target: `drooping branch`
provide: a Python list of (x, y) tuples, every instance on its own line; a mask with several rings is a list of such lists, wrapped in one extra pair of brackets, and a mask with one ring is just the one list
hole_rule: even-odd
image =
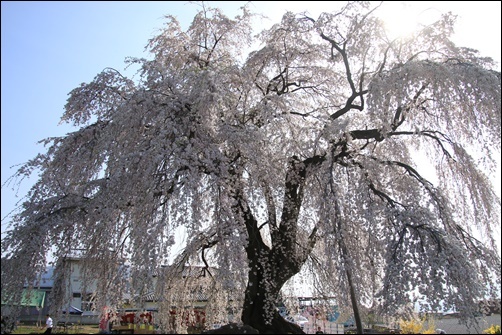
[(382, 164), (392, 166), (397, 166), (402, 168), (412, 177), (416, 180), (428, 191), (429, 195), (433, 198), (440, 209), (444, 208), (444, 205), (433, 185), (426, 179), (420, 175), (416, 169), (405, 163), (399, 161), (395, 161), (381, 160), (373, 156), (369, 156), (369, 158)]
[(408, 135), (415, 136), (413, 135), (429, 137), (434, 140), (438, 144), (442, 151), (445, 156), (451, 159), (453, 157), (445, 146), (445, 144), (454, 145), (454, 142), (445, 134), (439, 131), (427, 130), (423, 130), (421, 131), (417, 131), (413, 132), (409, 131), (389, 132), (387, 136), (395, 136)]

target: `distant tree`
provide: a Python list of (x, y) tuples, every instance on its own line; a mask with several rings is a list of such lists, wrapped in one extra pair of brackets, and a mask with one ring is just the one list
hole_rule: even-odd
[[(254, 15), (246, 8), (233, 20), (219, 10), (203, 6), (185, 32), (175, 18), (167, 15), (164, 30), (147, 43), (152, 59), (129, 59), (129, 63), (139, 65), (139, 77), (135, 81), (108, 67), (91, 81), (71, 91), (62, 120), (81, 128), (65, 136), (47, 139), (48, 150), (19, 168), (11, 183), (39, 170), (40, 176), (12, 221), (12, 228), (2, 240), (2, 254), (15, 265), (2, 269), (2, 296), (16, 292), (26, 281), (31, 282), (46, 265), (50, 251), (56, 261), (63, 259), (71, 248), (85, 248), (83, 280), (98, 279), (97, 306), (119, 304), (123, 292), (143, 293), (172, 254), (176, 228), (184, 227), (189, 237), (182, 251), (157, 284), (157, 295), (173, 300), (181, 268), (195, 264), (209, 267), (208, 277), (215, 286), (208, 293), (210, 310), (226, 312), (227, 304), (240, 302), (241, 322), (262, 331), (302, 333), (300, 328), (283, 320), (276, 308), (283, 286), (302, 269), (311, 273), (317, 294), (336, 296), (340, 305), (364, 305), (393, 315), (410, 313), (415, 298), (424, 297), (427, 308), (456, 308), (465, 318), (475, 314), (478, 299), (500, 295), (500, 263), (493, 232), (500, 224), (500, 201), (489, 178), (500, 156), (501, 78), (489, 58), (478, 57), (475, 50), (455, 46), (449, 39), (455, 20), (451, 14), (405, 38), (389, 40), (375, 9), (366, 2), (349, 2), (336, 13), (323, 13), (316, 19), (303, 14), (286, 13), (281, 21), (253, 39), (251, 23)], [(120, 258), (127, 267), (113, 266)], [(55, 270), (60, 277), (64, 267)], [(170, 322), (162, 321), (166, 330)]]

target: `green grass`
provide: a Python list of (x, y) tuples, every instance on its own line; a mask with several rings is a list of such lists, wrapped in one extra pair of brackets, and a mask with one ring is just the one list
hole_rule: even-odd
[[(76, 325), (75, 327), (69, 328), (67, 332), (60, 332), (58, 328), (55, 328), (52, 333), (55, 334), (99, 334), (99, 325)], [(16, 330), (11, 333), (13, 334), (42, 334), (45, 330), (35, 326), (36, 325), (27, 325), (21, 324), (23, 325), (18, 325)]]

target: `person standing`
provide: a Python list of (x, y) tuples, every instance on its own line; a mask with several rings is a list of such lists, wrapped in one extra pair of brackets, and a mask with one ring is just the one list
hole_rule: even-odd
[(315, 334), (323, 334), (325, 333), (321, 330), (321, 326), (318, 326), (317, 330)]
[(45, 325), (46, 329), (44, 333), (45, 334), (52, 334), (53, 322), (52, 317), (51, 319), (50, 314), (47, 314), (46, 317), (46, 323)]

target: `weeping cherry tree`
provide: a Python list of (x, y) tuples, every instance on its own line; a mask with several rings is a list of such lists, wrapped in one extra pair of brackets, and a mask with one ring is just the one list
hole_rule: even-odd
[[(176, 302), (175, 295), (190, 287), (180, 283), (183, 271), (194, 264), (204, 266), (209, 311), (206, 322), (225, 314), (230, 303), (238, 310), (241, 323), (263, 332), (302, 333), (301, 329), (283, 319), (277, 309), (285, 285), (301, 271), (309, 272), (315, 294), (337, 296), (337, 302), (357, 310), (362, 304), (389, 315), (406, 314), (417, 300), (428, 310), (455, 308), (467, 320), (475, 314), (478, 300), (500, 296), (500, 258), (494, 235), (500, 225), (500, 200), (490, 179), (500, 159), (501, 77), (490, 58), (480, 57), (474, 49), (458, 47), (450, 40), (455, 20), (451, 13), (405, 37), (390, 40), (378, 15), (378, 8), (365, 2), (349, 2), (338, 11), (314, 18), (305, 13), (286, 13), (280, 22), (254, 36), (252, 26), (254, 15), (246, 7), (232, 20), (218, 9), (202, 6), (185, 31), (175, 17), (169, 15), (161, 32), (146, 44), (151, 58), (127, 58), (127, 63), (139, 70), (134, 80), (109, 67), (69, 93), (62, 120), (74, 125), (76, 130), (64, 136), (43, 140), (48, 149), (23, 165), (6, 184), (11, 186), (37, 170), (40, 176), (11, 220), (11, 228), (2, 240), (2, 259), (11, 266), (2, 266), (2, 295), (15, 297), (26, 282), (34, 282), (48, 264), (49, 255), (60, 265), (72, 248), (83, 249), (83, 281), (95, 281), (96, 306), (120, 306), (125, 293), (138, 296), (156, 278), (155, 293), (164, 300), (159, 313), (163, 330), (173, 329), (172, 323), (161, 319)], [(62, 285), (53, 293), (53, 310), (58, 311), (67, 293)], [(175, 252), (179, 230), (188, 236), (180, 252)], [(55, 275), (61, 281), (68, 275), (64, 266), (56, 266)]]

